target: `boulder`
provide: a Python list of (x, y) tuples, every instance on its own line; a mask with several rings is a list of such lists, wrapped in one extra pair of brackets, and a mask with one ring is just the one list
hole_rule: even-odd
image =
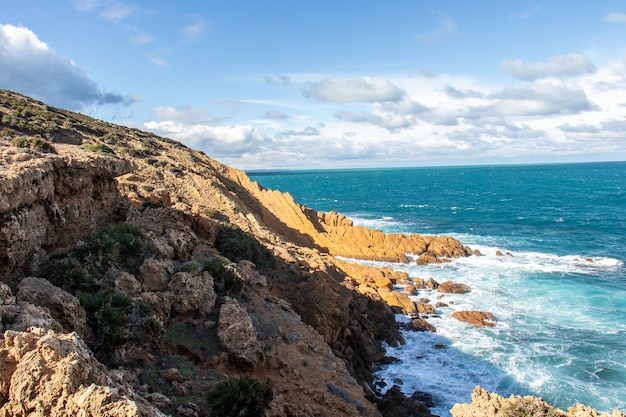
[(436, 281), (431, 277), (430, 277), (427, 282), (427, 288), (431, 290), (437, 289), (439, 285), (440, 284)]
[(403, 314), (412, 315), (417, 315), (417, 309), (414, 302), (410, 300), (408, 295), (406, 293), (402, 293), (396, 292), (387, 288), (379, 288), (378, 292), (381, 297), (393, 310)]
[(140, 295), (142, 291), (142, 286), (140, 282), (136, 279), (134, 275), (128, 272), (116, 269), (117, 268), (112, 268), (107, 271), (105, 278), (109, 279), (113, 284), (114, 288), (118, 291), (127, 295), (131, 297), (136, 297)]
[(17, 299), (18, 303), (28, 303), (47, 308), (52, 318), (58, 322), (68, 331), (75, 331), (82, 336), (86, 336), (88, 329), (86, 318), (86, 313), (77, 298), (62, 289), (55, 286), (46, 279), (31, 277), (27, 277), (22, 280), (18, 287)]
[(95, 359), (87, 346), (75, 333), (59, 334), (52, 331), (46, 332), (20, 332), (8, 331), (0, 342), (0, 401), (3, 405), (0, 409), (0, 415), (17, 417), (36, 416), (89, 416), (134, 417), (144, 416), (165, 417), (160, 411), (150, 405), (133, 391), (131, 387), (117, 378)]
[(148, 292), (159, 291), (165, 291), (168, 286), (168, 277), (174, 270), (172, 261), (168, 260), (161, 260), (153, 258), (147, 258), (143, 263), (139, 269), (138, 279), (142, 286), (143, 290)]
[(213, 278), (207, 271), (203, 271), (198, 274), (193, 274), (185, 272), (178, 272), (174, 274), (168, 286), (168, 290), (174, 295), (175, 299), (172, 307), (175, 312), (180, 314), (184, 314), (197, 311), (204, 316), (208, 315), (214, 309), (217, 297), (213, 285)]
[(435, 314), (436, 312), (435, 307), (430, 304), (426, 303), (417, 303), (417, 309), (419, 313), (426, 314)]
[(446, 281), (438, 284), (437, 290), (441, 293), (446, 293), (463, 294), (471, 292), (471, 288), (465, 284), (455, 283), (451, 281)]
[(392, 289), (392, 283), (391, 279), (384, 274), (382, 270), (375, 268), (366, 268), (363, 272), (363, 280), (370, 285), (375, 288), (385, 288)]
[(379, 401), (378, 407), (381, 414), (387, 417), (429, 417), (433, 416), (428, 408), (428, 404), (432, 405), (432, 397), (425, 393), (419, 392), (409, 397), (405, 396), (396, 384), (388, 390)]
[(218, 340), (223, 349), (229, 354), (230, 359), (237, 363), (246, 367), (253, 368), (264, 358), (264, 344), (258, 338), (257, 332), (249, 315), (239, 304), (234, 298), (226, 297), (224, 304), (220, 308), (217, 334)]
[(494, 316), (490, 312), (472, 311), (458, 311), (451, 314), (455, 319), (471, 324), (477, 327), (494, 327), (496, 320)]
[(413, 278), (412, 279), (412, 285), (416, 288), (420, 289), (424, 289), (427, 288), (426, 280), (422, 279), (424, 278), (415, 277)]
[(438, 258), (457, 258), (471, 255), (471, 250), (463, 245), (460, 241), (448, 236), (437, 236), (429, 243), (427, 252), (434, 254)]
[(416, 331), (425, 331), (436, 332), (436, 328), (431, 324), (424, 319), (418, 318), (412, 320), (409, 322), (402, 325), (405, 330)]

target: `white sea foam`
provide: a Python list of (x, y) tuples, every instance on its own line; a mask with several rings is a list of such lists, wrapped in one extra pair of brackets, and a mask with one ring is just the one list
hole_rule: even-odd
[[(599, 365), (589, 362), (595, 354), (603, 361), (601, 350), (609, 347), (594, 348), (593, 341), (615, 340), (618, 346), (609, 354), (626, 360), (623, 349), (626, 324), (618, 316), (624, 312), (619, 296), (600, 290), (593, 292), (580, 285), (576, 277), (593, 276), (612, 273), (623, 268), (623, 262), (613, 258), (547, 254), (529, 251), (508, 253), (506, 248), (483, 245), (472, 245), (484, 255), (458, 259), (450, 263), (424, 266), (370, 262), (374, 266), (387, 266), (407, 272), (412, 277), (432, 277), (439, 282), (450, 280), (469, 285), (473, 290), (467, 294), (440, 294), (436, 291), (422, 290), (415, 298), (428, 298), (433, 305), (439, 300), (449, 305), (436, 310), (439, 317), (427, 319), (437, 328), (437, 333), (404, 333), (408, 343), (400, 348), (388, 348), (388, 354), (400, 358), (402, 362), (386, 366), (376, 375), (389, 386), (396, 382), (407, 395), (419, 389), (435, 396), (435, 413), (448, 417), (450, 407), (457, 402), (468, 402), (474, 386), (479, 385), (504, 395), (513, 393), (541, 395), (565, 408), (573, 405), (572, 398), (588, 403), (593, 400), (597, 407), (624, 406), (626, 398), (615, 399), (615, 390), (626, 389), (626, 382), (606, 379), (614, 375), (626, 376), (626, 370), (603, 362)], [(497, 319), (496, 327), (478, 329), (453, 319), (452, 312), (461, 310), (491, 311)], [(612, 317), (606, 306), (612, 303), (616, 306)], [(446, 348), (434, 348), (438, 343)], [(506, 255), (495, 255), (498, 250)]]

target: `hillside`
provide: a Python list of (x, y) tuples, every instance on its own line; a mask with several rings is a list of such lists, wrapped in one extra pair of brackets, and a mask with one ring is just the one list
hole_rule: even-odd
[(393, 284), (408, 284), (407, 274), (368, 268), (335, 257), (407, 261), (406, 253), (416, 254), (419, 263), (446, 262), (455, 257), (472, 256), (472, 251), (453, 238), (415, 235), (390, 235), (359, 227), (338, 213), (319, 213), (297, 204), (289, 194), (262, 188), (245, 175), (175, 141), (56, 108), (9, 91), (0, 91), (0, 333), (0, 415), (14, 416), (108, 415), (115, 416), (207, 416), (212, 400), (236, 402), (232, 393), (248, 388), (267, 405), (265, 416), (387, 416), (430, 415), (424, 395), (408, 398), (393, 389), (385, 397), (376, 391), (372, 374), (386, 359), (383, 345), (404, 343), (393, 313), (402, 312), (419, 318), (418, 307), (405, 293), (393, 291)]

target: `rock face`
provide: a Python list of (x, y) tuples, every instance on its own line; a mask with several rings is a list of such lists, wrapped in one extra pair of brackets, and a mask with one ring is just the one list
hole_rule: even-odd
[(477, 327), (494, 327), (496, 320), (494, 316), (490, 312), (472, 311), (457, 311), (451, 315), (456, 319), (468, 323)]
[(231, 298), (227, 298), (220, 309), (217, 337), (221, 345), (229, 354), (233, 360), (244, 365), (253, 368), (263, 359), (263, 343), (259, 341), (258, 336), (251, 319), (246, 310), (240, 307), (237, 301)]
[(53, 285), (48, 281), (44, 279), (33, 277), (27, 277), (20, 282), (17, 297), (18, 302), (34, 304), (47, 309), (51, 316), (61, 324), (68, 331), (75, 331), (80, 335), (84, 337), (87, 333), (86, 313), (84, 309), (76, 298), (67, 292)]
[(208, 315), (215, 307), (217, 296), (214, 290), (213, 284), (214, 284), (212, 276), (206, 272), (194, 274), (183, 272), (177, 272), (172, 278), (168, 287), (169, 291), (174, 294), (175, 298), (173, 308), (176, 313), (184, 314), (196, 311), (203, 316)]
[(465, 247), (458, 241), (450, 237), (443, 237), (397, 234), (384, 234), (383, 232), (353, 225), (351, 220), (336, 212), (319, 213), (297, 204), (289, 194), (266, 189), (253, 182), (242, 172), (230, 169), (228, 173), (231, 179), (250, 192), (253, 197), (260, 205), (259, 214), (270, 228), (299, 245), (319, 248), (333, 255), (361, 259), (370, 259), (399, 262), (408, 262), (406, 254), (423, 255), (424, 263), (439, 262), (445, 259), (471, 255), (471, 250)]
[(549, 405), (540, 398), (527, 396), (527, 397), (512, 396), (507, 398), (489, 392), (477, 386), (472, 394), (472, 404), (456, 404), (451, 410), (452, 417), (496, 417), (510, 415), (523, 415), (565, 417), (624, 417), (624, 414), (616, 410), (612, 414), (608, 413), (598, 413), (594, 410), (579, 404), (565, 412)]
[(16, 332), (8, 331), (0, 341), (0, 404), (0, 414), (10, 416), (58, 416), (79, 415), (102, 416), (165, 416), (160, 411), (147, 403), (117, 376), (111, 374), (94, 358), (89, 349), (75, 333), (66, 334), (27, 332)]
[(112, 220), (119, 210), (122, 198), (114, 178), (129, 171), (132, 167), (128, 161), (111, 156), (92, 155), (76, 146), (59, 144), (58, 148), (63, 148), (63, 154), (28, 154), (29, 160), (15, 161), (20, 154), (9, 148), (0, 148), (0, 166), (10, 163), (11, 170), (3, 171), (0, 177), (0, 218), (11, 220), (0, 223), (0, 276), (10, 276), (23, 273), (21, 269), (26, 269), (25, 273), (33, 272), (37, 265), (32, 266), (33, 255), (42, 249), (50, 254), (61, 253), (74, 246), (77, 240), (85, 238)]

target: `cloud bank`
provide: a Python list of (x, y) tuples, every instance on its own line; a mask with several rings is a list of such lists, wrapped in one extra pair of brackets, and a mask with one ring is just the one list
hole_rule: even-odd
[[(230, 124), (230, 119), (185, 120), (182, 112), (160, 112), (158, 121), (147, 123), (146, 128), (182, 141), (191, 146), (200, 146), (206, 153), (227, 163), (244, 169), (265, 168), (314, 168), (465, 164), (470, 163), (502, 163), (571, 160), (601, 160), (626, 158), (626, 75), (622, 61), (597, 67), (581, 55), (570, 54), (548, 59), (542, 64), (520, 64), (521, 80), (511, 83), (494, 83), (465, 76), (441, 73), (435, 76), (419, 73), (383, 77), (288, 74), (260, 79), (264, 84), (291, 94), (299, 93), (301, 101), (241, 100), (241, 112), (253, 107), (262, 118)], [(288, 79), (289, 83), (273, 82)]]
[(593, 72), (595, 67), (588, 58), (580, 54), (574, 53), (560, 55), (549, 57), (548, 62), (525, 62), (521, 60), (506, 60), (501, 63), (501, 69), (522, 80), (529, 81), (552, 76), (559, 77), (580, 75)]

